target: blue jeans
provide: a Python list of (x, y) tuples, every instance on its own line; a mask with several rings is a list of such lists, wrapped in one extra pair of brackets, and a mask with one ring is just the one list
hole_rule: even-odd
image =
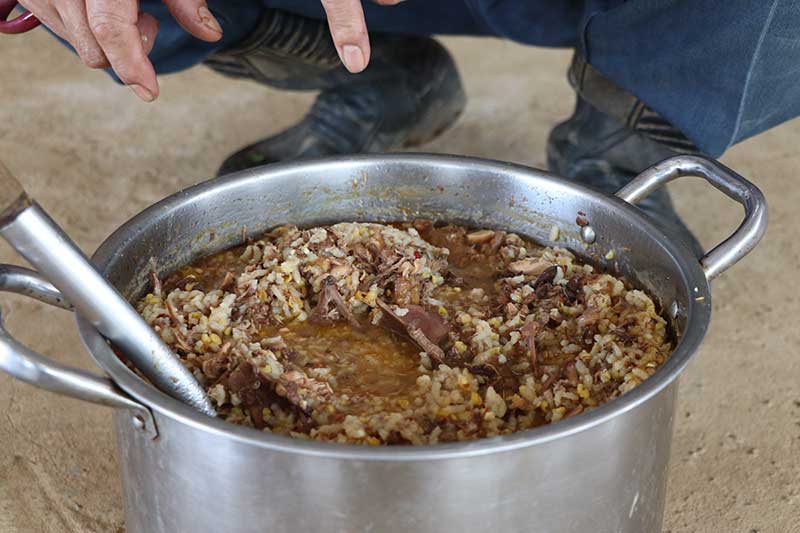
[[(409, 0), (396, 6), (383, 7), (364, 0), (364, 7), (370, 31), (424, 35), (446, 34), (496, 36), (531, 45), (577, 48), (597, 70), (643, 101), (678, 128), (704, 152), (718, 157), (730, 146), (800, 114), (800, 8), (791, 0)], [(234, 44), (246, 36), (254, 27), (262, 8), (277, 8), (314, 18), (325, 17), (319, 0), (210, 0), (210, 8), (218, 17), (225, 32), (222, 42), (211, 44), (200, 42), (184, 32), (158, 0), (142, 0), (140, 9), (156, 16), (162, 25), (151, 56), (158, 73), (174, 72), (193, 66), (218, 49)]]

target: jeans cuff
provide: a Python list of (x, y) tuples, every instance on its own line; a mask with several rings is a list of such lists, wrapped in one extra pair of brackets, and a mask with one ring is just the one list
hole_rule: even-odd
[(589, 64), (581, 53), (576, 51), (571, 62), (568, 73), (569, 83), (580, 97), (601, 112), (613, 118), (627, 127), (658, 143), (666, 146), (675, 152), (686, 154), (700, 154), (699, 149), (687, 137), (647, 104), (612, 81)]

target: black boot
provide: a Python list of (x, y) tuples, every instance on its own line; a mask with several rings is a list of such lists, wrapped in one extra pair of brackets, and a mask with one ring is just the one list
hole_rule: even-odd
[(385, 151), (423, 143), (434, 138), (454, 122), (465, 107), (465, 97), (454, 62), (443, 46), (429, 38), (370, 34), (372, 48), (370, 64), (364, 72), (352, 75), (341, 65), (326, 23), (276, 10), (267, 10), (258, 27), (248, 39), (236, 47), (213, 55), (205, 63), (212, 68), (229, 76), (249, 78), (274, 87), (291, 90), (321, 90), (311, 110), (301, 122), (281, 133), (249, 146), (229, 157), (218, 172), (224, 174), (272, 162), (344, 154)]
[[(697, 153), (690, 142), (664, 120), (631, 96), (612, 86), (595, 71), (587, 71), (591, 68), (582, 63), (580, 72), (576, 72), (576, 61), (572, 63), (569, 79), (579, 92), (574, 113), (569, 119), (557, 125), (550, 133), (547, 146), (548, 166), (552, 172), (612, 195), (645, 169), (663, 160), (681, 153)], [(703, 249), (675, 211), (667, 189), (661, 188), (647, 196), (637, 205), (670, 234), (682, 239), (700, 257), (703, 253)], [(607, 113), (600, 111), (581, 96), (582, 92), (592, 96), (612, 113), (617, 111), (620, 116), (635, 117), (634, 126), (624, 124)]]

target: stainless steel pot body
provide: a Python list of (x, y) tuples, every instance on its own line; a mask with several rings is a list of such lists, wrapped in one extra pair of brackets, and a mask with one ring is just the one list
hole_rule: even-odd
[[(706, 159), (679, 157), (651, 168), (613, 198), (584, 189), (537, 170), (495, 162), (443, 156), (401, 155), (362, 157), (266, 167), (196, 186), (156, 204), (120, 228), (100, 247), (93, 258), (98, 269), (128, 298), (137, 298), (147, 287), (148, 260), (154, 256), (162, 273), (232, 245), (281, 223), (308, 225), (343, 220), (387, 221), (422, 217), (511, 230), (549, 244), (565, 246), (645, 287), (671, 316), (678, 343), (668, 363), (637, 389), (602, 407), (547, 427), (499, 438), (437, 446), (374, 448), (309, 442), (267, 434), (206, 417), (145, 384), (120, 362), (103, 338), (86, 322), (79, 319), (80, 332), (89, 352), (112, 379), (82, 376), (108, 388), (97, 396), (45, 384), (2, 361), (24, 350), (3, 331), (0, 337), (0, 368), (50, 389), (119, 407), (114, 417), (124, 492), (127, 529), (132, 532), (369, 531), (470, 531), (491, 528), (497, 531), (660, 531), (678, 376), (700, 345), (710, 319), (709, 280), (750, 251), (764, 232), (766, 219), (764, 199), (756, 188), (728, 169)], [(682, 175), (699, 175), (745, 206), (746, 218), (731, 238), (700, 259), (654, 226), (631, 205), (659, 185)], [(23, 355), (38, 365), (56, 365), (27, 350)]]
[(130, 416), (119, 410), (114, 419), (124, 491), (126, 525), (128, 532), (423, 532), (428, 533), (485, 531), (508, 532), (659, 532), (663, 515), (676, 386), (672, 384), (636, 408), (585, 431), (520, 448), (441, 458), (395, 457), (382, 460), (301, 454), (293, 450), (266, 449), (156, 414), (159, 439), (153, 440), (131, 427)]

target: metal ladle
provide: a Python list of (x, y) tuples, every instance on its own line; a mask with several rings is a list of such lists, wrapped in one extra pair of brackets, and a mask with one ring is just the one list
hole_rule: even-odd
[(205, 391), (178, 358), (136, 311), (97, 271), (74, 243), (40, 206), (31, 199), (20, 184), (4, 166), (0, 163), (0, 235), (60, 291), (78, 312), (85, 318), (116, 347), (160, 390), (210, 416), (215, 416), (215, 411)]

